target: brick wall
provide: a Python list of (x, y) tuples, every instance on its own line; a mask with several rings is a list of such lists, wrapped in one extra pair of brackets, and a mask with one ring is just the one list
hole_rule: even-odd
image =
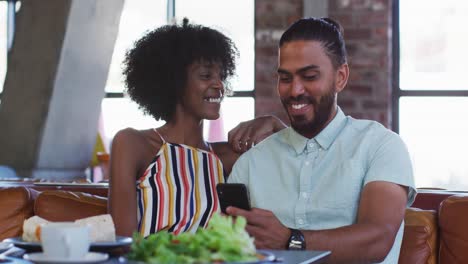
[[(350, 77), (347, 88), (338, 95), (338, 103), (346, 113), (354, 117), (376, 120), (390, 128), (391, 118), (391, 28), (391, 0), (330, 0), (328, 4), (329, 16), (342, 24), (348, 53), (348, 61), (350, 68)], [(287, 117), (279, 100), (276, 89), (277, 45), (282, 32), (294, 21), (302, 16), (303, 11), (302, 0), (256, 0), (255, 6), (256, 14), (256, 82), (256, 115), (275, 114), (287, 122)]]

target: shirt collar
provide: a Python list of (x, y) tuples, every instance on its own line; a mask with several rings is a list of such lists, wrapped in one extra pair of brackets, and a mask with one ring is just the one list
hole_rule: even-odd
[(335, 116), (332, 120), (315, 138), (309, 139), (301, 135), (295, 131), (292, 127), (288, 127), (287, 135), (286, 139), (289, 144), (293, 147), (297, 154), (301, 154), (305, 149), (309, 141), (314, 141), (318, 143), (320, 147), (326, 150), (329, 148), (338, 135), (344, 125), (346, 121), (346, 117), (341, 109), (337, 106), (337, 112)]

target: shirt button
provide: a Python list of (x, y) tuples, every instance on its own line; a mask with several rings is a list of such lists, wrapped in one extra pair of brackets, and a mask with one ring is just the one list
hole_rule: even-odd
[(301, 194), (303, 198), (307, 198), (307, 193), (306, 192), (302, 192)]
[(303, 225), (304, 224), (304, 220), (302, 219), (298, 219), (298, 224)]
[(314, 148), (314, 144), (313, 143), (309, 143), (308, 146), (312, 148), (313, 146)]
[(308, 166), (310, 163), (309, 161), (306, 161), (305, 164), (306, 165)]

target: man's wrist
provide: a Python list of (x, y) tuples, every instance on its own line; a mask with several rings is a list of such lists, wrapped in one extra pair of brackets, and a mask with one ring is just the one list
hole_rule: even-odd
[(286, 248), (289, 250), (305, 250), (306, 248), (306, 243), (305, 238), (303, 234), (300, 230), (290, 228), (290, 236), (287, 242)]

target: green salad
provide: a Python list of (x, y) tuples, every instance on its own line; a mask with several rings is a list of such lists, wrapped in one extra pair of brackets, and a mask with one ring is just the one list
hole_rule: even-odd
[(148, 263), (157, 263), (161, 264), (176, 263), (211, 263), (234, 262), (247, 262), (256, 260), (256, 253), (252, 238), (248, 234), (245, 230), (246, 222), (245, 218), (241, 217), (237, 217), (235, 221), (229, 216), (222, 216), (216, 213), (211, 219), (206, 229), (199, 228), (196, 233), (183, 233), (176, 235), (164, 231), (152, 234), (145, 238), (138, 234), (134, 234), (134, 239), (128, 259)]

